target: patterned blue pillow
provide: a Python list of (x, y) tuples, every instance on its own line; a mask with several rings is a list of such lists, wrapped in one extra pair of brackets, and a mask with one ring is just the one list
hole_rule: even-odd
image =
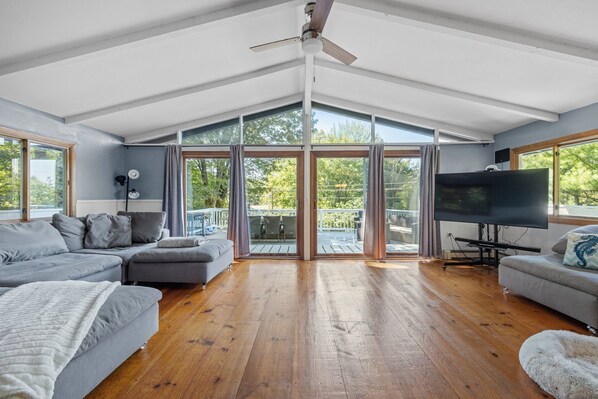
[(588, 269), (598, 270), (598, 234), (568, 233), (567, 248), (565, 254), (563, 263), (568, 266), (578, 267)]

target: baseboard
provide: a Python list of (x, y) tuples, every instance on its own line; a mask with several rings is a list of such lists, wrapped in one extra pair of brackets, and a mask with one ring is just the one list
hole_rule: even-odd
[[(125, 200), (78, 200), (76, 208), (76, 216), (84, 216), (90, 214), (104, 213), (115, 214), (119, 211), (125, 211)], [(162, 200), (153, 200), (150, 199), (146, 200), (130, 200), (128, 210), (131, 211), (150, 212), (162, 210)]]

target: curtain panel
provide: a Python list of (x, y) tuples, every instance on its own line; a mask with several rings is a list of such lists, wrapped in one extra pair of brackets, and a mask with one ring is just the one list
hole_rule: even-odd
[(228, 239), (234, 242), (234, 254), (235, 258), (250, 255), (249, 224), (246, 197), (246, 191), (244, 163), (244, 149), (243, 145), (237, 144), (231, 146), (230, 153), (230, 196), (229, 207), (228, 230)]
[(166, 145), (165, 168), (163, 202), (162, 208), (166, 213), (166, 218), (165, 225), (170, 231), (171, 236), (176, 237), (180, 237), (185, 236), (184, 227), (183, 192), (182, 161), (182, 149), (180, 145)]
[(364, 237), (364, 254), (374, 259), (386, 259), (386, 202), (384, 180), (384, 144), (376, 144), (369, 147), (369, 155), (368, 180), (367, 188)]
[(425, 145), (420, 147), (421, 157), (420, 188), (420, 219), (419, 242), (419, 256), (427, 258), (441, 258), (440, 224), (434, 220), (435, 182), (435, 175), (438, 170), (438, 149), (436, 145)]

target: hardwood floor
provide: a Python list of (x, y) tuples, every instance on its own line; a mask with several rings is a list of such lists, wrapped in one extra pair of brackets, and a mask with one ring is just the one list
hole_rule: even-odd
[(529, 379), (518, 363), (518, 349), (526, 338), (545, 329), (564, 329), (584, 333), (584, 325), (523, 298), (502, 293), (495, 270), (451, 268), (444, 273), (438, 264), (392, 260), (386, 263), (348, 260), (295, 261), (273, 260), (252, 260), (235, 263), (233, 271), (226, 271), (210, 283), (205, 291), (194, 285), (160, 285), (164, 297), (160, 303), (160, 330), (150, 341), (146, 349), (136, 353), (90, 394), (90, 398), (465, 398), (531, 398), (548, 396)]

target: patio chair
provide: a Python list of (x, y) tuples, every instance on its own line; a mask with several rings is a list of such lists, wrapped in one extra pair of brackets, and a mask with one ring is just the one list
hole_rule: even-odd
[(262, 222), (261, 221), (262, 217), (260, 216), (249, 216), (249, 227), (250, 237), (254, 239), (260, 239), (261, 237), (260, 233), (261, 229)]
[(297, 224), (296, 221), (296, 216), (281, 216), (281, 224), (279, 232), (279, 239), (285, 240), (288, 239), (296, 239), (297, 234), (296, 229)]

